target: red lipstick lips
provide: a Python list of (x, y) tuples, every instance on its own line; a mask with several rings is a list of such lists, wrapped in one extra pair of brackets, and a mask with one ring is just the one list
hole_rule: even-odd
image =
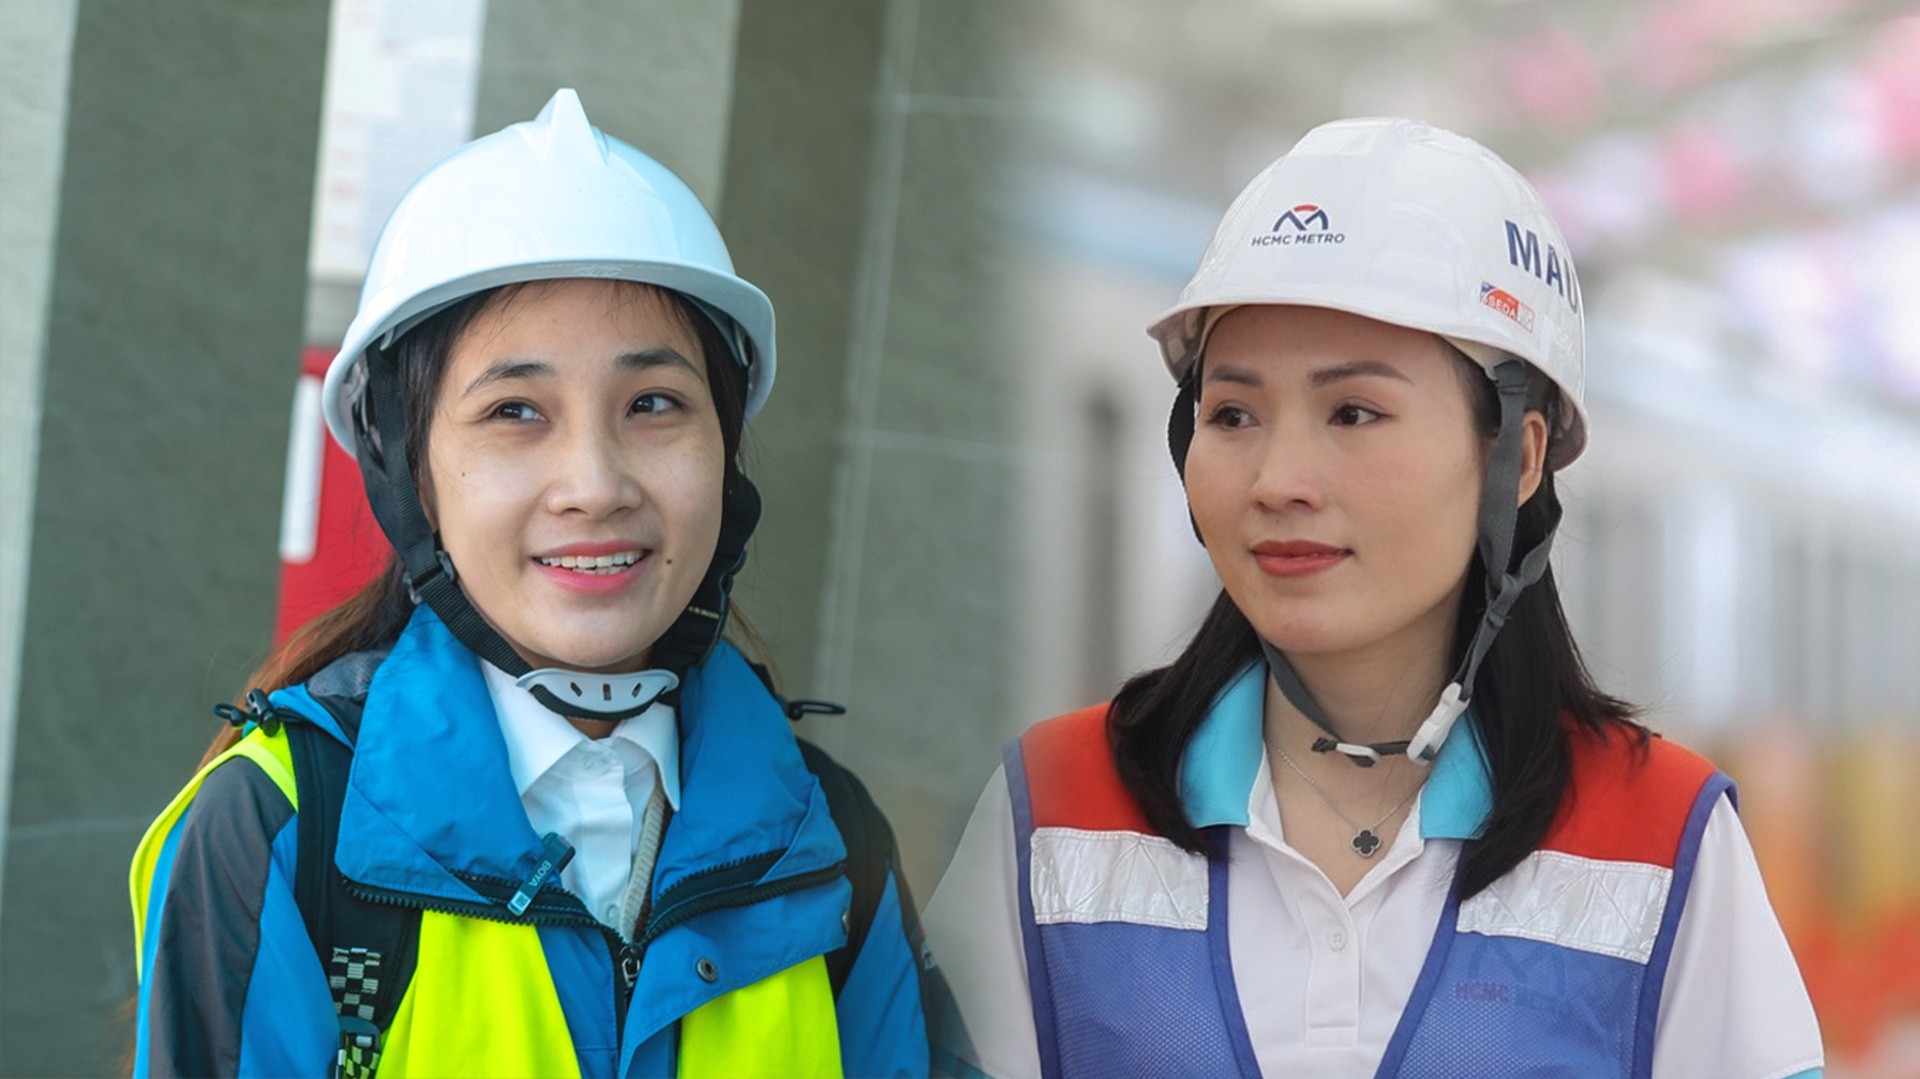
[(1260, 570), (1271, 576), (1292, 578), (1310, 575), (1333, 567), (1351, 556), (1350, 550), (1307, 541), (1262, 542), (1251, 549)]

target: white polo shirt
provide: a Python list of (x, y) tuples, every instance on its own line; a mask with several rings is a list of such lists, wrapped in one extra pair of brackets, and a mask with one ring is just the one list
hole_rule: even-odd
[[(1443, 910), (1463, 840), (1478, 832), (1492, 803), (1488, 770), (1467, 718), (1449, 739), (1406, 820), (1364, 878), (1345, 896), (1285, 839), (1261, 730), (1266, 677), (1256, 666), (1229, 685), (1188, 746), (1181, 768), (1181, 794), (1191, 820), (1202, 826), (1231, 825), (1228, 924), (1232, 964), (1252, 1046), (1264, 1075), (1364, 1079), (1374, 1075), (1410, 997)], [(1823, 1060), (1817, 1024), (1802, 980), (1767, 899), (1752, 851), (1731, 804), (1723, 798), (1708, 819), (1667, 975), (1652, 1061), (1655, 1079), (1779, 1079), (1819, 1075)], [(995, 773), (978, 803), (952, 862), (925, 913), (925, 931), (966, 1020), (977, 1066), (998, 1079), (1040, 1076), (1039, 1058), (1019, 919), (1014, 826), (1004, 770)]]
[(641, 820), (656, 785), (663, 787), (667, 804), (675, 810), (679, 806), (678, 733), (674, 710), (662, 702), (618, 724), (606, 739), (592, 740), (517, 685), (513, 677), (484, 660), (481, 666), (504, 735), (511, 773), (535, 833), (557, 832), (573, 846), (575, 855), (561, 873), (562, 882), (605, 924), (618, 927), (621, 904), (641, 834)]

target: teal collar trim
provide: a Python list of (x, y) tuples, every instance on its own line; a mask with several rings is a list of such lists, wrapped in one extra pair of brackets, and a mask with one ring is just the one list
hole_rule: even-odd
[(1421, 838), (1466, 840), (1478, 838), (1492, 809), (1491, 777), (1482, 737), (1475, 713), (1470, 706), (1442, 747), (1420, 799)]
[(1220, 691), (1183, 753), (1178, 775), (1179, 792), (1190, 821), (1197, 827), (1228, 825), (1244, 827), (1248, 824), (1249, 796), (1256, 778), (1263, 749), (1262, 729), (1266, 679), (1264, 665), (1257, 663), (1248, 665)]
[[(1267, 678), (1262, 664), (1249, 664), (1220, 691), (1184, 751), (1178, 776), (1179, 792), (1189, 818), (1196, 827), (1247, 826), (1249, 799), (1264, 749), (1262, 734)], [(1476, 718), (1470, 707), (1440, 751), (1420, 800), (1421, 830), (1424, 839), (1471, 839), (1483, 828), (1492, 806), (1490, 772)]]

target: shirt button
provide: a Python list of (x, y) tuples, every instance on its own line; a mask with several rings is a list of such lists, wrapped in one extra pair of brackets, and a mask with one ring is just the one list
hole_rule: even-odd
[(1337, 929), (1330, 932), (1326, 938), (1326, 944), (1331, 950), (1338, 951), (1343, 950), (1348, 942), (1347, 934), (1342, 930)]
[(607, 924), (612, 925), (616, 925), (620, 916), (620, 906), (616, 903), (609, 903), (604, 910), (604, 919)]

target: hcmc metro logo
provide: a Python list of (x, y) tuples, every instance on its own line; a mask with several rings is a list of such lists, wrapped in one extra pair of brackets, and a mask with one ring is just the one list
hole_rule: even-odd
[(1312, 225), (1317, 224), (1321, 232), (1330, 231), (1330, 221), (1325, 211), (1316, 205), (1303, 204), (1286, 211), (1275, 224), (1271, 231), (1278, 232), (1283, 226), (1290, 225), (1296, 231), (1304, 232)]
[(1325, 210), (1316, 204), (1299, 204), (1286, 211), (1277, 219), (1269, 232), (1252, 238), (1252, 246), (1288, 246), (1308, 244), (1337, 244), (1345, 242), (1345, 234), (1331, 231), (1330, 217)]

